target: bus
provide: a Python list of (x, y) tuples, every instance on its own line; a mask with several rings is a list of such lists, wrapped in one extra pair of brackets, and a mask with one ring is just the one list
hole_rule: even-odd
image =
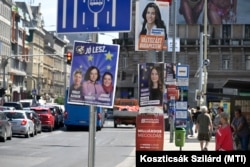
[[(86, 105), (69, 104), (68, 101), (68, 90), (66, 90), (65, 102), (64, 105), (65, 109), (64, 114), (64, 124), (67, 130), (71, 130), (74, 128), (78, 127), (89, 128), (90, 120), (90, 106)], [(100, 107), (96, 107), (95, 106), (97, 115), (96, 122), (96, 128), (97, 130), (101, 130), (104, 124), (105, 120), (105, 116), (104, 109)]]

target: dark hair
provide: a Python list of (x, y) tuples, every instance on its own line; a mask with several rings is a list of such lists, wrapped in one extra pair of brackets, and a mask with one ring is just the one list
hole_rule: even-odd
[(111, 76), (112, 81), (113, 80), (113, 76), (112, 73), (108, 72), (105, 72), (102, 77), (102, 82), (104, 79), (105, 75), (107, 75)]
[(236, 112), (238, 112), (241, 116), (241, 112), (242, 113), (240, 108), (236, 108), (235, 111)]
[(90, 66), (87, 71), (84, 78), (85, 81), (90, 80), (90, 72), (94, 69), (96, 69), (98, 74), (97, 80), (95, 81), (99, 81), (100, 79), (100, 71), (97, 67), (93, 66)]
[(152, 2), (150, 3), (148, 3), (144, 10), (142, 14), (143, 19), (144, 19), (141, 32), (140, 31), (140, 35), (144, 35), (148, 32), (147, 31), (145, 27), (147, 22), (146, 17), (147, 12), (148, 8), (154, 8), (155, 10), (155, 15), (156, 15), (155, 19), (155, 23), (157, 28), (162, 28), (164, 29), (165, 39), (167, 39), (166, 27), (164, 21), (162, 20), (160, 11), (158, 5)]
[(152, 89), (153, 85), (153, 83), (151, 79), (151, 74), (154, 69), (157, 71), (159, 77), (158, 84), (158, 88), (159, 90), (163, 90), (163, 83), (161, 79), (162, 77), (162, 72), (160, 71), (162, 71), (160, 67), (156, 66), (155, 66), (153, 67), (152, 67), (149, 74), (149, 79), (150, 77), (149, 82), (149, 88)]
[(220, 107), (220, 106), (216, 109), (222, 111), (223, 112), (224, 111), (223, 107)]

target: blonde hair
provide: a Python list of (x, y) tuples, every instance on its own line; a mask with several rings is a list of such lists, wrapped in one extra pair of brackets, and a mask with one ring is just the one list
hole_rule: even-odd
[(208, 111), (208, 110), (207, 106), (201, 106), (200, 109), (201, 112), (207, 113)]

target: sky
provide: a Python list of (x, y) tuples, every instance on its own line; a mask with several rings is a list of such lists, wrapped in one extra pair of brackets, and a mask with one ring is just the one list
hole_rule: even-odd
[[(43, 16), (44, 22), (44, 28), (49, 31), (54, 31), (56, 30), (57, 20), (57, 1), (59, 0), (24, 0), (26, 3), (36, 6), (40, 3), (41, 3), (41, 11)], [(99, 42), (105, 44), (112, 44), (112, 39), (118, 37), (118, 33), (103, 33), (101, 36), (99, 33)], [(17, 0), (19, 1), (21, 0)]]

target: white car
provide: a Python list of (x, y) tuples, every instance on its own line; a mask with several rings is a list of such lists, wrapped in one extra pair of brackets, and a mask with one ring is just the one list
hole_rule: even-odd
[(8, 118), (9, 118), (12, 125), (12, 134), (15, 135), (23, 135), (27, 138), (32, 137), (34, 137), (35, 131), (34, 126), (35, 128), (35, 126), (32, 120), (28, 119), (27, 114), (24, 110), (6, 110), (4, 111), (3, 111)]

